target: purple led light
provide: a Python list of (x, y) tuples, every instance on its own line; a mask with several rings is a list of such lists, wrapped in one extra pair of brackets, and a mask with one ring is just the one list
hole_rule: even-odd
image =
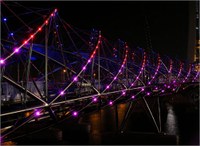
[(4, 18), (3, 21), (6, 22), (7, 20), (7, 18)]
[(2, 59), (0, 59), (0, 64), (4, 64), (6, 62)]
[(152, 82), (148, 82), (148, 85), (152, 84), (150, 83)]
[(120, 68), (119, 73), (121, 73), (121, 69)]
[(86, 66), (85, 65), (82, 69), (82, 70), (86, 70)]
[(144, 88), (142, 88), (141, 91), (144, 91)]
[(111, 87), (108, 85), (107, 84), (106, 89), (109, 89)]
[(135, 97), (133, 94), (131, 98), (134, 99)]
[(16, 53), (18, 53), (19, 52), (19, 48), (15, 48), (14, 51)]
[(118, 77), (114, 77), (114, 80), (118, 79), (116, 78)]
[(34, 117), (37, 117), (41, 115), (42, 114), (38, 111), (36, 111), (34, 115), (36, 116)]
[(114, 103), (111, 101), (110, 100), (109, 105), (112, 105)]
[(93, 97), (93, 102), (96, 102), (97, 100), (96, 96), (94, 99)]
[(147, 92), (147, 96), (151, 95), (150, 94), (150, 92)]
[(133, 83), (130, 85), (133, 86), (135, 84)]
[(135, 78), (138, 80), (139, 78), (140, 77)]
[(170, 88), (169, 84), (168, 87), (169, 88)]
[(91, 59), (89, 59), (88, 62), (89, 64), (91, 61)]
[(163, 93), (164, 93), (164, 90), (160, 91)]
[(155, 90), (158, 90), (158, 87), (155, 87)]
[(79, 115), (78, 114), (75, 110), (73, 113), (73, 117), (74, 115), (75, 117)]
[(127, 93), (124, 91), (123, 90), (122, 95), (125, 95)]
[(77, 81), (79, 79), (76, 77), (74, 77), (73, 81)]
[(11, 36), (15, 35), (13, 34), (15, 33), (10, 33)]
[(64, 95), (64, 91), (62, 91), (61, 90), (60, 95)]

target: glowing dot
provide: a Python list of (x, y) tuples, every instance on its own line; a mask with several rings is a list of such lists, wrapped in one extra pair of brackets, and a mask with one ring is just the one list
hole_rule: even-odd
[(47, 21), (46, 19), (45, 24), (48, 24), (48, 20)]
[(74, 115), (76, 117), (78, 114), (75, 110), (73, 113), (73, 117)]
[(40, 116), (42, 114), (38, 111), (36, 111), (35, 114), (36, 117)]
[(62, 91), (61, 90), (60, 95), (64, 95), (64, 91)]
[(118, 77), (114, 77), (114, 80), (118, 79), (116, 78)]
[(123, 90), (122, 95), (125, 95), (127, 93), (124, 91)]
[(106, 89), (109, 89), (111, 87), (108, 85), (107, 84)]
[(133, 83), (130, 85), (133, 86), (135, 84)]
[(38, 31), (41, 31), (42, 30), (40, 26), (38, 29)]
[(151, 93), (147, 92), (147, 96), (151, 95), (149, 94)]
[(164, 93), (164, 90), (160, 91), (163, 93)]
[(86, 66), (84, 66), (82, 70), (86, 70)]
[(111, 101), (110, 100), (109, 105), (113, 105), (113, 102)]
[(16, 53), (18, 53), (19, 52), (19, 48), (15, 48), (14, 51)]
[(133, 94), (131, 98), (134, 99), (135, 97)]
[(7, 18), (2, 19), (4, 20), (5, 23), (7, 20)]
[(88, 62), (89, 64), (91, 61), (91, 59), (89, 59)]
[(97, 100), (97, 98), (93, 98), (93, 102), (96, 102)]
[(148, 82), (148, 85), (152, 84), (150, 83), (152, 82)]
[(35, 36), (33, 35), (29, 36), (32, 38)]
[(15, 35), (13, 34), (15, 33), (10, 33), (11, 36)]
[(170, 86), (167, 87), (170, 88)]
[(63, 71), (65, 74), (66, 70), (66, 69), (64, 69)]
[(2, 59), (0, 59), (0, 64), (4, 64), (6, 62)]
[(24, 41), (24, 44), (27, 44), (27, 41)]
[(56, 12), (57, 12), (57, 8), (53, 11)]
[(138, 80), (139, 78), (140, 77), (135, 78)]
[(76, 77), (74, 77), (73, 81), (77, 81), (79, 79)]
[(121, 71), (122, 70), (119, 70), (119, 74)]
[(143, 87), (141, 91), (144, 91), (144, 89)]
[(155, 90), (158, 90), (158, 87), (156, 87)]

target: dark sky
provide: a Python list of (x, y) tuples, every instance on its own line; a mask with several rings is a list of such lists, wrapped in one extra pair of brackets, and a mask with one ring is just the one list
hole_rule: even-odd
[[(44, 2), (36, 1), (30, 2), (19, 2), (22, 4), (28, 6), (44, 8), (53, 8), (55, 7), (59, 9), (59, 15), (69, 23), (81, 29), (89, 30), (93, 28), (100, 29), (105, 37), (112, 41), (114, 41), (119, 38), (123, 40), (128, 42), (128, 44), (135, 46), (139, 46), (145, 48), (147, 44), (145, 33), (150, 32), (150, 37), (152, 44), (152, 48), (157, 52), (171, 56), (182, 60), (186, 60), (187, 50), (188, 22), (188, 6), (189, 2), (185, 1), (152, 1), (148, 2), (142, 1), (143, 2), (135, 1), (124, 2), (116, 1), (111, 2), (103, 1), (87, 1), (81, 2), (76, 1), (72, 2), (66, 1), (62, 1), (52, 2), (48, 1)], [(146, 29), (145, 17), (147, 18), (149, 25), (149, 29)]]

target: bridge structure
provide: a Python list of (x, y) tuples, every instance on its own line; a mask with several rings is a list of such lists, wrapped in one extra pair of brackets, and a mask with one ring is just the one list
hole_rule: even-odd
[[(176, 93), (190, 86), (197, 86), (199, 83), (199, 72), (195, 70), (194, 64), (187, 64), (182, 61), (158, 53), (152, 50), (148, 50), (138, 47), (131, 47), (128, 42), (122, 41), (120, 39), (113, 43), (106, 39), (100, 30), (93, 29), (89, 31), (82, 30), (68, 23), (60, 17), (57, 9), (52, 10), (30, 9), (26, 9), (26, 13), (15, 14), (6, 3), (2, 2), (2, 7), (8, 10), (15, 16), (5, 17), (2, 12), (2, 25), (1, 52), (0, 62), (1, 70), (1, 87), (0, 91), (1, 99), (1, 130), (1, 139), (6, 139), (19, 128), (28, 123), (34, 121), (35, 118), (52, 118), (54, 121), (71, 117), (84, 116), (84, 110), (95, 105), (99, 108), (110, 106), (123, 102), (129, 102), (130, 104), (123, 121), (125, 121), (131, 109), (133, 103), (138, 100), (143, 100), (155, 126), (157, 131), (161, 133), (161, 120), (156, 120), (146, 99), (150, 97), (158, 97), (158, 104), (160, 98), (164, 95)], [(21, 27), (16, 29), (13, 25), (9, 24), (9, 18), (13, 17), (20, 22)], [(27, 22), (19, 16), (26, 16), (35, 18), (38, 17), (35, 21)]]

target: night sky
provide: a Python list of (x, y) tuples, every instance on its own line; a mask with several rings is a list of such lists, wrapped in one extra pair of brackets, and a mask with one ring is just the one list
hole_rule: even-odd
[[(108, 2), (106, 1), (83, 1), (85, 2), (77, 1), (72, 2), (68, 1), (64, 1), (52, 2), (48, 1), (44, 2), (36, 1), (30, 2), (18, 2), (21, 4), (29, 7), (52, 8), (58, 8), (60, 17), (66, 20), (68, 23), (81, 29), (90, 30), (93, 28), (100, 29), (103, 35), (112, 42), (120, 38), (122, 40), (126, 41), (130, 45), (134, 47), (140, 47), (147, 48), (146, 32), (149, 32), (152, 45), (152, 49), (163, 54), (183, 60), (186, 60), (187, 56), (187, 48), (188, 26), (189, 19), (188, 18), (188, 6), (189, 2), (185, 1), (175, 1), (177, 2), (169, 1), (152, 1), (148, 2), (131, 1), (127, 2), (113, 1)], [(149, 30), (144, 19), (147, 18), (148, 22)]]

